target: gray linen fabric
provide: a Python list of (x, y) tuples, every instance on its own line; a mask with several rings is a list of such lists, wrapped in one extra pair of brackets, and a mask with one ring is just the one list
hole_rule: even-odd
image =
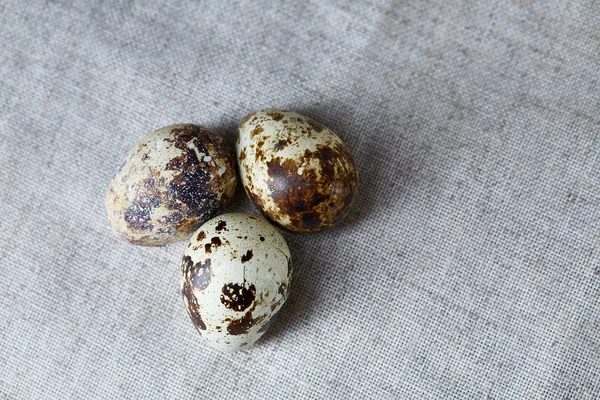
[[(193, 398), (228, 399), (599, 399), (600, 391), (600, 1), (474, 1), (202, 1), (0, 1), (0, 264), (0, 399)], [(139, 138), (159, 127), (176, 122), (194, 122), (208, 126), (233, 141), (238, 121), (249, 111), (266, 107), (288, 108), (311, 116), (337, 132), (351, 149), (361, 174), (361, 194), (349, 217), (333, 230), (309, 236), (286, 235), (295, 263), (293, 293), (279, 319), (256, 347), (228, 356), (207, 348), (186, 315), (177, 285), (184, 242), (161, 248), (137, 248), (111, 236), (103, 207), (105, 191), (116, 167)], [(230, 210), (254, 211), (241, 189)]]

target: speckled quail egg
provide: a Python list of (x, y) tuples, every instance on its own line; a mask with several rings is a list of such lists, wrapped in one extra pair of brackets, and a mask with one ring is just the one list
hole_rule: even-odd
[(235, 159), (232, 152), (225, 145), (221, 137), (198, 125), (188, 124), (179, 124), (161, 128), (145, 137), (127, 155), (125, 160), (118, 169), (109, 187), (105, 202), (108, 218), (114, 232), (119, 236), (134, 244), (153, 246), (157, 246), (185, 239), (203, 223), (221, 212), (225, 204), (234, 195), (236, 179)]
[(181, 289), (187, 311), (195, 326), (210, 346), (224, 352), (233, 352), (252, 345), (264, 334), (286, 300), (290, 289), (292, 270), (291, 255), (284, 239), (274, 226), (258, 216), (241, 213), (230, 213), (218, 216), (205, 223), (193, 234), (188, 243), (181, 266)]
[(252, 113), (245, 117), (240, 125), (236, 148), (240, 175), (245, 191), (258, 209), (270, 220), (286, 230), (301, 233), (309, 233), (323, 230), (332, 226), (349, 212), (358, 192), (358, 178), (357, 169), (348, 149), (337, 135), (316, 121), (296, 113), (275, 109), (268, 109)]

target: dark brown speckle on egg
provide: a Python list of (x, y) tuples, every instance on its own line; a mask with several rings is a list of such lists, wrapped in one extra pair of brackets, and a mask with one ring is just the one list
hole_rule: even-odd
[(238, 311), (242, 311), (249, 307), (254, 302), (256, 291), (254, 285), (242, 285), (235, 283), (230, 283), (222, 287), (221, 302), (226, 307)]

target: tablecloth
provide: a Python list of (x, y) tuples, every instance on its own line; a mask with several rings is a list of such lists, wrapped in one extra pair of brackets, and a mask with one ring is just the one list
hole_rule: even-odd
[[(337, 1), (144, 1), (0, 0), (0, 350), (0, 399), (235, 399), (599, 399), (600, 390), (600, 1), (341, 0)], [(112, 176), (127, 151), (144, 135), (167, 124), (190, 122), (204, 125), (233, 142), (238, 123), (249, 111), (270, 107), (299, 111), (331, 128), (350, 147), (360, 173), (360, 196), (347, 218), (333, 229), (306, 237), (284, 232), (294, 260), (293, 291), (278, 320), (255, 347), (227, 356), (208, 348), (186, 315), (179, 289), (179, 266), (185, 242), (153, 249), (133, 246), (111, 235), (102, 201)], [(227, 210), (256, 212), (240, 187), (235, 200)]]

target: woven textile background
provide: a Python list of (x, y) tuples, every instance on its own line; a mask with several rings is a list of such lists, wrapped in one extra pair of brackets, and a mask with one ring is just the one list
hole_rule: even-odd
[[(433, 1), (168, 1), (0, 1), (0, 399), (118, 399), (172, 398), (239, 399), (600, 399), (600, 2), (593, 0)], [(237, 124), (246, 113), (267, 106), (299, 111), (329, 126), (351, 147), (361, 178), (359, 200), (346, 220), (335, 229), (306, 237), (285, 233), (295, 262), (293, 292), (279, 319), (256, 347), (229, 356), (207, 348), (186, 314), (179, 291), (179, 266), (185, 242), (161, 248), (134, 247), (112, 236), (104, 214), (104, 195), (115, 169), (139, 138), (162, 126), (183, 121), (204, 124), (233, 142)], [(254, 210), (241, 189), (229, 210)]]

